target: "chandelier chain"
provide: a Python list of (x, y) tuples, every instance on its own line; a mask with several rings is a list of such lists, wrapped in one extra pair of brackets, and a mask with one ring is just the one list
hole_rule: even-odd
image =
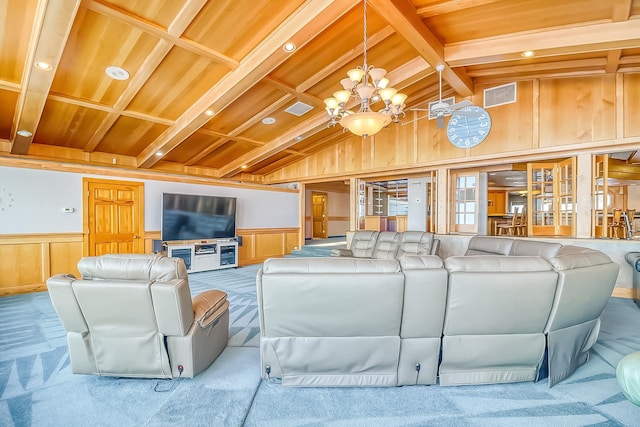
[(364, 13), (363, 24), (363, 49), (364, 65), (364, 69), (366, 72), (368, 66), (367, 61), (367, 0), (364, 0), (363, 9)]

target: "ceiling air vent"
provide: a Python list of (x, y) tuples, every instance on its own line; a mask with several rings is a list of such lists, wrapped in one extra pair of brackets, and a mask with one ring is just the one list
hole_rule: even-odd
[(310, 105), (306, 104), (302, 102), (296, 102), (296, 103), (292, 105), (285, 110), (286, 112), (299, 117), (311, 110), (314, 108)]
[(497, 106), (516, 102), (516, 83), (514, 82), (484, 90), (484, 107), (488, 108)]

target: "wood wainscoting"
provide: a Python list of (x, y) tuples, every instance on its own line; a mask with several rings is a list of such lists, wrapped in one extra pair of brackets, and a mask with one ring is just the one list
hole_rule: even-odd
[(83, 255), (83, 233), (54, 233), (52, 234), (36, 234), (0, 235), (0, 296), (41, 291), (46, 291), (45, 281), (53, 275), (61, 273), (70, 274), (80, 277), (76, 265)]
[[(0, 296), (42, 291), (46, 291), (46, 280), (56, 274), (72, 274), (80, 278), (76, 263), (83, 257), (83, 233), (52, 233), (50, 234), (28, 234), (0, 235)], [(292, 252), (299, 242), (300, 228), (237, 229), (238, 236), (243, 238), (238, 255), (240, 266), (259, 263), (270, 257), (281, 257)], [(153, 241), (160, 239), (160, 231), (148, 231), (143, 234), (145, 253), (153, 253)]]

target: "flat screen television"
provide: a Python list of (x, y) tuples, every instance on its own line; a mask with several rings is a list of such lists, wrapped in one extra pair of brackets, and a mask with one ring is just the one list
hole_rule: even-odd
[(163, 193), (162, 202), (162, 218), (161, 239), (165, 241), (188, 240), (200, 240), (236, 237), (236, 198), (215, 196)]

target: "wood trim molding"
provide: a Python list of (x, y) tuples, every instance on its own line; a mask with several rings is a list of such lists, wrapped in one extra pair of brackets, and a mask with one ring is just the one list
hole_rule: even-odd
[(82, 242), (84, 234), (80, 232), (78, 233), (51, 233), (29, 234), (6, 234), (0, 235), (0, 245), (9, 244), (44, 243), (42, 242), (52, 243), (75, 242)]

